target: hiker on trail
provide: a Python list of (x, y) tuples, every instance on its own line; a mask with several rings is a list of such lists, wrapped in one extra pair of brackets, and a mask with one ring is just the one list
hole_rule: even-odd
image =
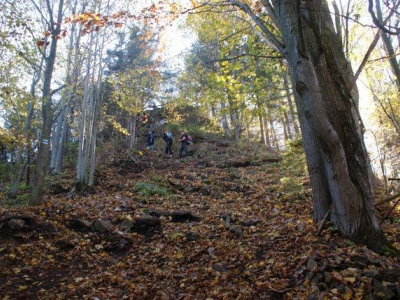
[(172, 156), (172, 151), (173, 137), (172, 133), (168, 130), (166, 130), (163, 136), (163, 138), (166, 144), (165, 154), (170, 156), (171, 158)]
[(153, 152), (154, 150), (154, 142), (156, 135), (155, 136), (155, 131), (153, 130), (154, 131), (149, 131), (146, 135), (146, 144), (145, 148), (149, 147), (150, 151)]
[(181, 158), (183, 157), (183, 153), (184, 151), (186, 156), (187, 155), (189, 142), (188, 143), (189, 136), (183, 131), (182, 130), (180, 137), (179, 142), (181, 142), (181, 146), (179, 152), (179, 158)]

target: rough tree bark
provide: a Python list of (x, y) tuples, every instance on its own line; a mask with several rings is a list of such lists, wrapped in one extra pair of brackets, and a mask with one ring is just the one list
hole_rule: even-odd
[(356, 242), (365, 244), (379, 252), (385, 252), (389, 250), (390, 246), (380, 229), (373, 206), (371, 178), (369, 161), (363, 138), (356, 104), (358, 99), (356, 88), (350, 92), (348, 88), (352, 80), (352, 73), (351, 66), (346, 61), (341, 43), (334, 31), (334, 27), (325, 1), (304, 0), (304, 6), (300, 8), (300, 1), (295, 4), (284, 1), (273, 1), (280, 23), (280, 27), (284, 42), (287, 47), (286, 57), (288, 61), (292, 82), (295, 89), (297, 106), (303, 107), (299, 116), (301, 123), (310, 127), (309, 138), (305, 140), (306, 145), (312, 138), (311, 144), (316, 144), (318, 151), (318, 156), (311, 155), (310, 150), (306, 153), (308, 162), (318, 159), (318, 167), (325, 178), (324, 183), (312, 176), (311, 180), (314, 189), (323, 188), (326, 192), (326, 197), (317, 199), (314, 194), (314, 203), (319, 203), (323, 205), (315, 205), (315, 219), (320, 220), (332, 204), (332, 220), (342, 233)]
[(357, 107), (358, 94), (356, 88), (349, 88), (354, 77), (351, 66), (346, 60), (341, 42), (336, 34), (326, 1), (314, 0), (295, 1), (281, 0), (263, 1), (263, 5), (279, 31), (281, 39), (266, 28), (257, 15), (244, 3), (231, 0), (230, 2), (242, 8), (257, 24), (268, 38), (275, 43), (285, 57), (288, 65), (296, 102), (313, 193), (315, 221), (320, 221), (332, 205), (331, 219), (343, 234), (354, 241), (363, 244), (380, 253), (397, 252), (386, 239), (380, 228), (379, 223), (376, 217), (373, 204), (370, 165), (362, 134), (362, 124)]

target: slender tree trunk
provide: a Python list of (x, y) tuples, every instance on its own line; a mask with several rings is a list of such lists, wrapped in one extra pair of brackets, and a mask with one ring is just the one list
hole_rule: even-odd
[(52, 12), (49, 1), (47, 2), (51, 19), (50, 23), (52, 27), (51, 32), (51, 41), (49, 54), (45, 61), (46, 69), (45, 67), (42, 100), (42, 118), (43, 122), (38, 155), (36, 167), (35, 184), (33, 188), (32, 195), (30, 202), (31, 205), (39, 205), (43, 200), (43, 196), (44, 184), (49, 162), (49, 155), (51, 132), (53, 113), (51, 96), (51, 85), (53, 72), (56, 58), (57, 44), (58, 39), (54, 37), (60, 34), (60, 29), (62, 21), (64, 0), (59, 0), (57, 20), (53, 22)]
[(235, 136), (235, 140), (238, 145), (240, 143), (241, 131), (242, 130), (239, 119), (238, 111), (235, 109), (234, 108), (232, 112), (231, 110), (231, 121), (233, 125)]
[(32, 80), (30, 88), (30, 94), (32, 98), (28, 103), (26, 120), (25, 121), (25, 125), (26, 147), (27, 158), (26, 175), (26, 185), (28, 186), (30, 185), (31, 167), (31, 159), (33, 155), (32, 142), (32, 120), (34, 112), (34, 106), (36, 98), (36, 87), (39, 82), (41, 78), (42, 71), (42, 67), (44, 62), (44, 58), (43, 56), (38, 67), (35, 71), (35, 74)]
[(55, 170), (56, 161), (58, 154), (61, 150), (62, 153), (62, 149), (60, 147), (60, 142), (62, 131), (62, 127), (66, 116), (65, 113), (65, 107), (62, 112), (58, 115), (56, 125), (54, 130), (52, 131), (54, 132), (53, 139), (51, 155), (50, 164), (50, 171), (56, 173)]
[[(89, 180), (88, 182), (89, 186), (93, 186), (94, 182), (94, 176), (96, 165), (96, 151), (97, 135), (97, 131), (98, 125), (97, 127), (98, 112), (99, 108), (98, 110), (97, 104), (95, 104), (96, 106), (93, 118), (93, 125), (92, 129), (93, 131), (90, 148), (90, 165), (89, 176)], [(96, 96), (96, 102), (100, 101), (99, 100)]]
[(229, 105), (230, 117), (231, 124), (233, 128), (235, 140), (236, 144), (239, 144), (241, 135), (242, 128), (241, 124), (238, 110), (235, 103), (234, 98), (231, 94), (229, 90), (226, 92)]
[[(34, 109), (34, 107), (33, 103), (29, 103), (28, 106), (27, 114), (25, 124), (26, 149), (27, 160), (26, 175), (26, 185), (28, 186), (30, 185), (31, 165), (31, 158), (33, 154), (32, 143), (32, 121)], [(36, 96), (35, 95), (33, 91), (33, 95), (31, 91), (31, 93), (32, 97)], [(34, 91), (34, 86), (33, 89)]]
[[(83, 165), (84, 165), (83, 170), (84, 174), (82, 183), (87, 184), (90, 186), (94, 184), (94, 174), (96, 166), (96, 152), (97, 132), (98, 126), (97, 121), (99, 117), (99, 112), (101, 104), (101, 88), (103, 71), (103, 67), (101, 61), (105, 40), (104, 34), (97, 33), (93, 56), (92, 71), (90, 89), (90, 102), (87, 121), (85, 153)], [(101, 9), (101, 2), (96, 2), (96, 9)], [(90, 57), (93, 53), (89, 53)], [(89, 69), (87, 71), (89, 74)]]
[(262, 115), (263, 114), (259, 114), (259, 122), (261, 138), (261, 144), (262, 142), (265, 146), (266, 144), (265, 131), (264, 127), (264, 123)]
[(293, 103), (290, 91), (289, 84), (286, 76), (283, 77), (284, 82), (284, 86), (286, 91), (286, 97), (288, 102), (290, 113), (291, 120), (294, 128), (295, 133), (298, 137), (300, 134), (300, 132), (298, 124), (298, 120)]
[(221, 118), (222, 126), (224, 130), (225, 134), (228, 139), (231, 139), (232, 137), (232, 132), (229, 126), (227, 116), (225, 110), (225, 104), (222, 100), (221, 105), (221, 114), (222, 114)]
[(268, 148), (268, 149), (272, 149), (272, 146), (269, 132), (268, 119), (266, 115), (266, 113), (264, 113), (263, 116), (263, 121), (265, 129), (265, 132), (266, 144)]
[(283, 112), (284, 115), (281, 121), (282, 122), (282, 126), (284, 130), (284, 137), (285, 141), (289, 141), (287, 140), (292, 139), (292, 135), (290, 125), (286, 111)]
[[(389, 36), (386, 32), (382, 31), (382, 39), (384, 43), (387, 54), (389, 58), (389, 61), (394, 74), (395, 74), (397, 87), (400, 91), (400, 69), (396, 53), (393, 46), (392, 42)], [(384, 23), (381, 10), (380, 1), (376, 1), (377, 16), (380, 22)]]
[(128, 146), (129, 149), (133, 149), (136, 143), (136, 137), (137, 133), (136, 132), (137, 128), (136, 128), (138, 120), (137, 115), (133, 116), (131, 116), (129, 126)]
[[(58, 124), (60, 132), (59, 137), (54, 139), (54, 143), (58, 143), (53, 148), (55, 153), (52, 152), (52, 161), (51, 168), (54, 173), (59, 173), (62, 171), (62, 167), (66, 143), (68, 139), (69, 129), (68, 119), (70, 118), (70, 114), (72, 110), (73, 94), (76, 92), (74, 87), (78, 81), (79, 56), (80, 34), (77, 30), (77, 26), (76, 23), (72, 23), (69, 35), (70, 34), (67, 58), (66, 75), (67, 77), (65, 82), (66, 88), (63, 92), (62, 97), (65, 108), (59, 116), (60, 119)], [(76, 13), (77, 7), (77, 0), (72, 1), (67, 4), (73, 16)]]
[(269, 122), (272, 141), (275, 149), (278, 151), (280, 150), (279, 147), (279, 142), (277, 137), (275, 128), (274, 127), (272, 119), (270, 119)]
[[(101, 98), (102, 80), (103, 70), (101, 63), (100, 63), (98, 71), (96, 92), (94, 104), (93, 123), (92, 129), (93, 133), (91, 142), (90, 163), (89, 180), (89, 184), (91, 187), (94, 183), (94, 176), (96, 165), (96, 152), (97, 140), (98, 122), (100, 111), (102, 99)], [(99, 56), (101, 57), (104, 43), (104, 37), (101, 47), (100, 54)]]
[(59, 149), (57, 152), (57, 156), (55, 160), (54, 171), (56, 173), (60, 173), (62, 170), (62, 165), (65, 149), (65, 144), (66, 144), (69, 125), (68, 124), (68, 119), (70, 110), (70, 106), (68, 105), (63, 113), (63, 117), (62, 130), (60, 138)]
[(92, 47), (94, 34), (92, 31), (90, 38), (88, 55), (86, 69), (86, 74), (84, 92), (84, 96), (82, 100), (80, 123), (79, 128), (80, 128), (79, 135), (78, 157), (77, 170), (77, 182), (80, 184), (88, 184), (85, 182), (87, 163), (85, 165), (85, 155), (87, 150), (88, 138), (87, 124), (88, 114), (88, 103), (90, 100), (90, 88), (91, 84), (90, 81), (91, 77), (92, 55)]
[(83, 162), (83, 182), (84, 184), (88, 184), (88, 168), (90, 157), (91, 148), (93, 137), (94, 119), (95, 109), (96, 103), (95, 105), (94, 84), (94, 75), (91, 80), (90, 86), (89, 99), (89, 104), (87, 116), (85, 132), (86, 132), (85, 147)]
[(263, 114), (259, 98), (258, 99), (258, 95), (256, 95), (256, 100), (258, 112), (259, 126), (260, 126), (261, 144), (262, 142), (265, 146), (266, 144), (265, 130), (264, 127)]

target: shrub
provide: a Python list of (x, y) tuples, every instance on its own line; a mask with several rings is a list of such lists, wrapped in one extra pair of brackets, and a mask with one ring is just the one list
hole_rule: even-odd
[(135, 188), (134, 187), (134, 192), (141, 196), (145, 196), (144, 197), (156, 195), (163, 196), (170, 194), (170, 192), (167, 188), (154, 184), (147, 183), (141, 182), (137, 182)]

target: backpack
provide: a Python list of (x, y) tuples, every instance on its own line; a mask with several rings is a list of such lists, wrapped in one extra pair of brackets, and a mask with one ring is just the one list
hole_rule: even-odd
[(169, 132), (167, 134), (167, 139), (171, 139), (172, 141), (173, 138), (172, 134), (173, 133)]
[(149, 139), (148, 139), (150, 144), (153, 144), (154, 143), (155, 135), (156, 134), (150, 133), (149, 135)]
[(188, 144), (192, 144), (193, 142), (193, 138), (191, 137), (193, 136), (187, 135), (185, 139), (185, 140)]

